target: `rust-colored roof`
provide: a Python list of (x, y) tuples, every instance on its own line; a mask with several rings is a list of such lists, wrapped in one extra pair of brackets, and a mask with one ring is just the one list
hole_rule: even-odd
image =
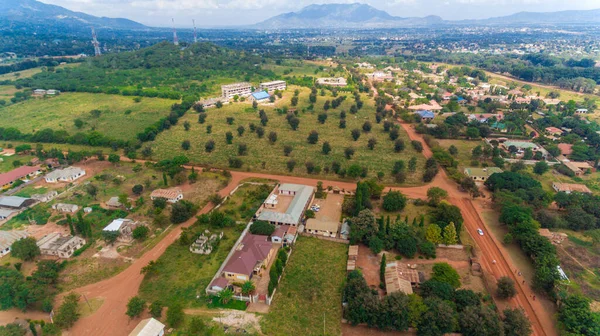
[(554, 182), (553, 185), (558, 191), (569, 192), (592, 193), (590, 189), (585, 185), (581, 184), (566, 183)]
[(392, 264), (387, 266), (385, 270), (385, 275), (386, 291), (388, 295), (398, 291), (400, 291), (408, 295), (413, 293), (412, 287), (410, 281), (407, 280), (401, 277), (401, 275), (396, 265)]
[(557, 146), (562, 154), (564, 155), (568, 155), (572, 154), (572, 144), (561, 143), (557, 145)]
[(176, 199), (179, 195), (183, 194), (182, 193), (181, 189), (175, 188), (171, 189), (158, 189), (154, 190), (151, 194), (151, 197), (159, 198), (172, 199)]
[(222, 270), (225, 272), (250, 275), (259, 261), (263, 261), (268, 256), (273, 244), (267, 240), (267, 236), (255, 235), (248, 233), (243, 239), (229, 261)]
[(39, 170), (41, 168), (38, 166), (21, 166), (21, 167), (14, 169), (11, 171), (6, 173), (0, 174), (0, 187), (5, 185), (13, 182)]

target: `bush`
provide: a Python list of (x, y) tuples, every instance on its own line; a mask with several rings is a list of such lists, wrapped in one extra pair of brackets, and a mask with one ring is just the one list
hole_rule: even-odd
[(450, 284), (452, 287), (457, 288), (461, 286), (460, 280), (460, 276), (457, 272), (452, 266), (447, 263), (436, 263), (433, 267), (433, 271), (431, 279), (441, 282)]
[(274, 225), (269, 223), (269, 222), (258, 220), (260, 221), (255, 221), (250, 227), (249, 229), (252, 234), (262, 235), (269, 236), (275, 231), (275, 227)]
[(514, 297), (517, 293), (514, 282), (513, 280), (506, 276), (504, 276), (499, 279), (497, 283), (497, 291), (496, 293), (499, 298), (504, 299), (508, 299)]
[(22, 260), (26, 261), (30, 261), (41, 254), (41, 252), (37, 244), (35, 239), (31, 237), (26, 237), (28, 238), (21, 239), (14, 242), (11, 247), (11, 252), (13, 256)]
[(144, 225), (140, 225), (133, 230), (132, 233), (133, 238), (139, 240), (145, 240), (147, 237), (149, 232), (149, 228), (148, 227)]
[(127, 309), (126, 314), (128, 316), (132, 319), (141, 315), (145, 308), (146, 302), (138, 296), (133, 296), (129, 301), (127, 305)]
[(397, 212), (403, 210), (406, 205), (406, 198), (401, 192), (397, 191), (392, 191), (388, 193), (383, 197), (383, 202), (382, 206), (385, 211), (393, 212)]
[(423, 151), (423, 146), (421, 142), (416, 140), (412, 140), (414, 141), (411, 141), (411, 145), (413, 146), (414, 150), (420, 153)]

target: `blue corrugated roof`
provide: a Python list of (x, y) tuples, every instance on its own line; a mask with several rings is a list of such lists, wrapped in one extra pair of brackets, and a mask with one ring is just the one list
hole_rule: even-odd
[(431, 111), (427, 110), (420, 110), (415, 113), (419, 114), (422, 118), (434, 118), (435, 114)]
[(261, 92), (256, 92), (252, 94), (253, 98), (257, 100), (268, 99), (270, 96), (267, 92), (263, 91), (259, 91)]

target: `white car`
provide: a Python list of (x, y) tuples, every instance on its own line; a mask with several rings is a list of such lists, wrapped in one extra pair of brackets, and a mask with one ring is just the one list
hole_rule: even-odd
[(477, 229), (478, 234), (481, 236), (485, 235), (483, 234), (485, 233), (481, 230), (483, 229)]

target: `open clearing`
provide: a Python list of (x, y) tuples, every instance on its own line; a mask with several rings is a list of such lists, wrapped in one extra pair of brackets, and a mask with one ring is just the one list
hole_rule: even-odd
[(261, 321), (262, 331), (268, 335), (323, 335), (323, 329), (326, 335), (341, 335), (341, 322), (342, 317), (341, 294), (346, 272), (347, 245), (323, 240), (317, 238), (300, 236), (298, 239), (279, 285), (269, 312)]
[[(238, 157), (244, 161), (242, 169), (280, 174), (290, 174), (285, 164), (291, 159), (296, 160), (296, 166), (292, 173), (297, 176), (308, 176), (305, 162), (311, 162), (322, 169), (318, 176), (331, 180), (337, 178), (336, 174), (326, 172), (334, 161), (340, 163), (343, 169), (355, 163), (361, 167), (367, 167), (369, 176), (374, 177), (379, 170), (385, 174), (383, 181), (387, 183), (394, 183), (391, 173), (395, 161), (403, 160), (407, 163), (414, 155), (418, 160), (417, 173), (409, 174), (405, 185), (421, 185), (421, 173), (425, 159), (421, 154), (414, 151), (406, 133), (400, 128), (400, 137), (405, 143), (405, 150), (400, 153), (393, 152), (394, 142), (389, 139), (388, 133), (383, 132), (383, 123), (377, 124), (375, 118), (375, 108), (373, 100), (363, 94), (364, 107), (356, 114), (349, 114), (349, 108), (355, 101), (350, 93), (339, 93), (349, 97), (336, 109), (331, 109), (327, 112), (328, 118), (324, 124), (319, 124), (318, 115), (324, 111), (323, 106), (326, 100), (334, 100), (329, 91), (325, 97), (319, 95), (313, 111), (308, 111), (310, 89), (291, 86), (274, 105), (259, 105), (258, 110), (253, 110), (250, 102), (234, 103), (224, 106), (220, 109), (214, 108), (208, 109), (205, 124), (198, 124), (198, 113), (188, 112), (177, 125), (160, 134), (153, 144), (154, 158), (171, 158), (174, 151), (181, 151), (194, 163), (205, 164), (221, 168), (227, 168), (229, 158), (236, 157), (239, 144), (244, 143), (248, 148), (247, 155)], [(300, 89), (298, 109), (299, 127), (297, 131), (293, 131), (286, 120), (286, 115), (277, 112), (275, 108), (291, 107), (290, 100), (295, 89)], [(268, 124), (264, 128), (264, 137), (260, 139), (249, 128), (249, 124), (261, 126), (258, 114), (259, 109), (264, 109), (269, 119)], [(358, 141), (353, 141), (351, 134), (352, 129), (362, 129), (363, 123), (368, 120), (372, 123), (372, 130), (368, 133), (362, 133)], [(319, 140), (317, 144), (312, 145), (307, 142), (307, 137), (312, 130), (319, 132)], [(346, 129), (339, 129), (340, 111), (346, 111)], [(344, 150), (348, 147), (354, 147), (355, 153), (351, 160), (345, 159)], [(215, 150), (209, 154), (205, 150), (205, 143), (210, 140), (215, 141)], [(325, 141), (330, 143), (332, 150), (328, 155), (322, 154), (322, 146)], [(370, 150), (366, 145), (371, 137), (378, 140), (374, 150)], [(271, 131), (277, 132), (277, 141), (272, 145), (267, 137)], [(181, 150), (181, 145), (184, 140), (189, 140), (192, 147), (187, 151)], [(285, 145), (293, 146), (293, 150), (288, 157), (284, 156), (283, 149)], [(232, 144), (226, 144), (226, 132), (231, 132), (234, 138)], [(237, 129), (240, 125), (246, 129), (242, 136), (238, 136)], [(191, 129), (186, 132), (183, 125), (186, 120), (191, 124)], [(231, 117), (235, 119), (232, 125), (227, 124), (226, 117)], [(212, 125), (212, 130), (209, 135), (206, 128)]]
[[(12, 105), (0, 110), (0, 115), (5, 124), (18, 129), (24, 133), (31, 133), (48, 127), (55, 131), (62, 130), (66, 131), (71, 135), (80, 132), (97, 131), (104, 135), (115, 139), (126, 140), (133, 140), (138, 133), (148, 126), (162, 118), (168, 116), (170, 112), (170, 107), (175, 101), (158, 98), (144, 98), (138, 103), (134, 102), (134, 98), (116, 95), (81, 93), (64, 93), (56, 97), (48, 98), (36, 98)], [(80, 129), (75, 128), (74, 119), (80, 119), (85, 123)], [(95, 117), (89, 112), (93, 110), (101, 110), (100, 117)]]

